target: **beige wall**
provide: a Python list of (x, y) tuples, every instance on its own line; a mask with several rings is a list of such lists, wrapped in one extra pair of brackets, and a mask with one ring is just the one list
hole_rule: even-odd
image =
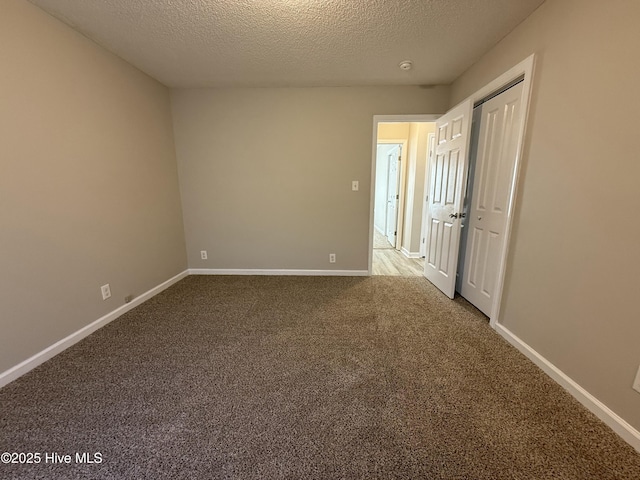
[[(0, 5), (0, 184), (0, 373), (15, 365), (123, 304), (125, 295), (142, 293), (184, 270), (186, 262), (168, 92), (166, 88), (23, 0), (3, 0)], [(114, 296), (105, 302), (101, 299), (100, 286), (109, 282)]]
[(533, 52), (538, 54), (519, 194), (502, 308), (503, 324), (634, 427), (640, 430), (640, 395), (630, 388), (640, 361), (640, 317), (637, 300), (640, 295), (640, 228), (636, 217), (640, 207), (640, 165), (637, 152), (640, 63), (637, 48), (640, 43), (640, 1), (550, 0), (452, 85), (453, 105)]
[[(206, 89), (177, 90), (172, 92), (174, 121), (189, 262), (190, 268), (269, 269), (314, 269), (367, 270), (368, 258), (373, 115), (396, 114), (442, 113), (448, 106), (448, 88), (390, 87), (358, 87), (360, 88)], [(351, 180), (360, 180), (360, 191), (351, 192)], [(337, 253), (337, 264), (328, 264), (328, 253)], [(209, 260), (200, 260), (200, 250), (209, 250)]]
[(377, 136), (378, 140), (403, 140), (408, 141), (409, 136), (410, 132), (410, 122), (402, 122), (398, 123), (379, 123), (378, 128)]

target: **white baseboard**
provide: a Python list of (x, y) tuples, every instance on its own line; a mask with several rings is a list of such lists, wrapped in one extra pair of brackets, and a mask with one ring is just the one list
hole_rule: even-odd
[[(265, 275), (336, 276), (368, 276), (368, 270), (320, 270), (232, 269), (190, 269), (177, 275), (137, 297), (133, 301), (118, 308), (68, 336), (6, 371), (0, 373), (0, 388), (18, 378), (127, 312), (176, 283), (188, 275)], [(504, 326), (495, 324), (496, 331), (572, 395), (640, 453), (640, 432), (592, 395)]]
[(125, 304), (57, 342), (15, 366), (1, 373), (0, 374), (0, 388), (13, 381), (81, 340), (100, 328), (106, 325), (132, 309), (166, 289), (188, 275), (188, 270), (183, 272), (142, 294), (134, 299), (129, 303)]
[(640, 453), (640, 432), (568, 376), (504, 326), (496, 323), (495, 328), (497, 332), (544, 371), (549, 376), (573, 396), (584, 406), (611, 428), (623, 439)]
[(369, 276), (368, 270), (314, 270), (292, 269), (189, 269), (189, 275), (249, 275), (272, 276)]
[(401, 251), (407, 258), (420, 258), (420, 253), (418, 252), (412, 252), (408, 251), (404, 246), (403, 248), (402, 246)]

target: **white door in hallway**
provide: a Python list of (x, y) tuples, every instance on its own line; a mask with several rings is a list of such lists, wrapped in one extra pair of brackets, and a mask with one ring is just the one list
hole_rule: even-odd
[(518, 145), (518, 133), (522, 119), (521, 99), (523, 85), (520, 83), (484, 103), (482, 107), (476, 163), (470, 205), (467, 213), (468, 237), (463, 268), (461, 272), (462, 278), (460, 294), (489, 317), (492, 315), (498, 275), (503, 249), (508, 209)]
[(388, 163), (387, 211), (386, 235), (389, 242), (393, 247), (397, 247), (396, 243), (397, 237), (398, 211), (400, 179), (400, 172), (399, 163), (401, 160), (401, 152), (402, 148), (399, 146), (389, 154)]
[(468, 158), (472, 104), (470, 99), (455, 107), (436, 122), (436, 154), (430, 168), (427, 226), (428, 232), (426, 242), (425, 277), (452, 299), (455, 294), (455, 288), (461, 225), (459, 218), (463, 208)]

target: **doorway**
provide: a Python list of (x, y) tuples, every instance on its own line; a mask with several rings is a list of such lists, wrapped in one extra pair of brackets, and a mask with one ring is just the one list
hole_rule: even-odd
[(429, 135), (435, 131), (435, 120), (438, 115), (409, 115), (405, 116), (374, 116), (375, 139), (372, 168), (371, 218), (369, 260), (369, 275), (423, 276), (424, 264), (421, 246), (424, 239), (423, 222), (425, 181), (428, 161)]

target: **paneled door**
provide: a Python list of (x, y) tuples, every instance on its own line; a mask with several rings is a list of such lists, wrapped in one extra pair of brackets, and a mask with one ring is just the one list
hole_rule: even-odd
[(522, 119), (521, 101), (523, 84), (520, 83), (482, 104), (479, 136), (470, 205), (467, 222), (469, 228), (460, 289), (461, 295), (468, 300), (489, 317), (492, 315), (498, 275), (503, 249), (508, 209), (518, 145), (518, 133)]
[(388, 161), (388, 172), (387, 203), (387, 238), (390, 244), (397, 249), (397, 236), (398, 214), (400, 175), (399, 163), (401, 160), (401, 147), (399, 146), (389, 154)]
[(454, 298), (461, 226), (460, 217), (463, 210), (464, 194), (468, 164), (468, 154), (472, 108), (471, 100), (466, 100), (440, 118), (436, 123), (436, 154), (430, 168), (430, 180), (428, 203), (426, 252), (425, 263), (425, 277), (450, 298)]

